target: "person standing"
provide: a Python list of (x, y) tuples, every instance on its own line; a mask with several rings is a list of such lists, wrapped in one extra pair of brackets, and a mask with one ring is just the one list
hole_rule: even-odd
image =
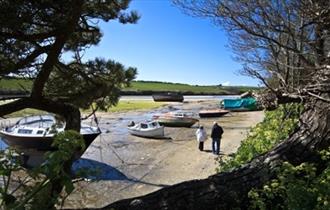
[(213, 154), (219, 155), (220, 149), (220, 145), (223, 132), (223, 130), (221, 126), (216, 122), (214, 122), (214, 124), (212, 128), (211, 134), (212, 142), (212, 150)]
[(204, 147), (204, 142), (206, 141), (207, 137), (207, 135), (205, 129), (204, 130), (203, 126), (201, 126), (197, 129), (196, 134), (197, 140), (199, 143), (199, 147), (198, 147), (200, 151), (203, 151)]

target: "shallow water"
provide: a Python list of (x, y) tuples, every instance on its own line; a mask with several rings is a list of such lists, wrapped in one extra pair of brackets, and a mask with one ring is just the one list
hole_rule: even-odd
[(8, 147), (7, 144), (5, 144), (2, 140), (1, 136), (0, 139), (0, 150), (3, 150), (7, 148)]

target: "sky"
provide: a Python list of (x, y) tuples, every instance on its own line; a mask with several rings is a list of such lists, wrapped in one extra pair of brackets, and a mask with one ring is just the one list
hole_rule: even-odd
[(224, 31), (212, 24), (210, 20), (192, 17), (185, 14), (172, 4), (170, 0), (133, 0), (130, 4), (129, 10), (136, 10), (141, 17), (137, 24), (121, 24), (116, 21), (104, 22), (99, 23), (103, 34), (102, 40), (98, 45), (87, 50), (85, 54), (85, 58), (90, 58), (99, 57), (114, 60), (121, 63), (127, 67), (136, 67), (138, 72), (136, 80), (154, 81), (158, 81), (189, 84), (194, 85), (237, 85), (256, 86), (260, 83), (252, 78), (240, 75), (238, 72), (242, 65), (233, 60), (234, 55), (228, 47), (228, 38)]

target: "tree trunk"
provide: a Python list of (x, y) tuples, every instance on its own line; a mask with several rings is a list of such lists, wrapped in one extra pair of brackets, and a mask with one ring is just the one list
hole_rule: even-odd
[[(318, 151), (329, 148), (330, 143), (329, 139), (330, 135), (330, 111), (329, 104), (321, 100), (313, 103), (315, 106), (306, 107), (306, 110), (300, 119), (300, 126), (289, 138), (278, 145), (271, 151), (254, 159), (253, 161), (241, 167), (230, 172), (216, 174), (206, 179), (200, 180), (194, 180), (181, 183), (157, 191), (144, 196), (118, 201), (101, 209), (113, 209), (120, 210), (133, 209), (131, 210), (140, 209), (156, 210), (163, 209), (185, 209), (189, 210), (200, 209), (222, 209), (226, 210), (235, 208), (246, 209), (249, 202), (248, 193), (251, 189), (260, 187), (276, 176), (276, 169), (283, 161), (287, 161), (295, 165), (305, 162), (320, 163)], [(321, 164), (317, 165), (322, 168)]]

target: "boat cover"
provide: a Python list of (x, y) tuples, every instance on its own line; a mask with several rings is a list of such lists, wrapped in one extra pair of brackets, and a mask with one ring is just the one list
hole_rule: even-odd
[(241, 109), (256, 110), (257, 108), (257, 104), (256, 99), (252, 97), (247, 97), (249, 98), (230, 99), (224, 99), (223, 101), (223, 105), (225, 109)]

